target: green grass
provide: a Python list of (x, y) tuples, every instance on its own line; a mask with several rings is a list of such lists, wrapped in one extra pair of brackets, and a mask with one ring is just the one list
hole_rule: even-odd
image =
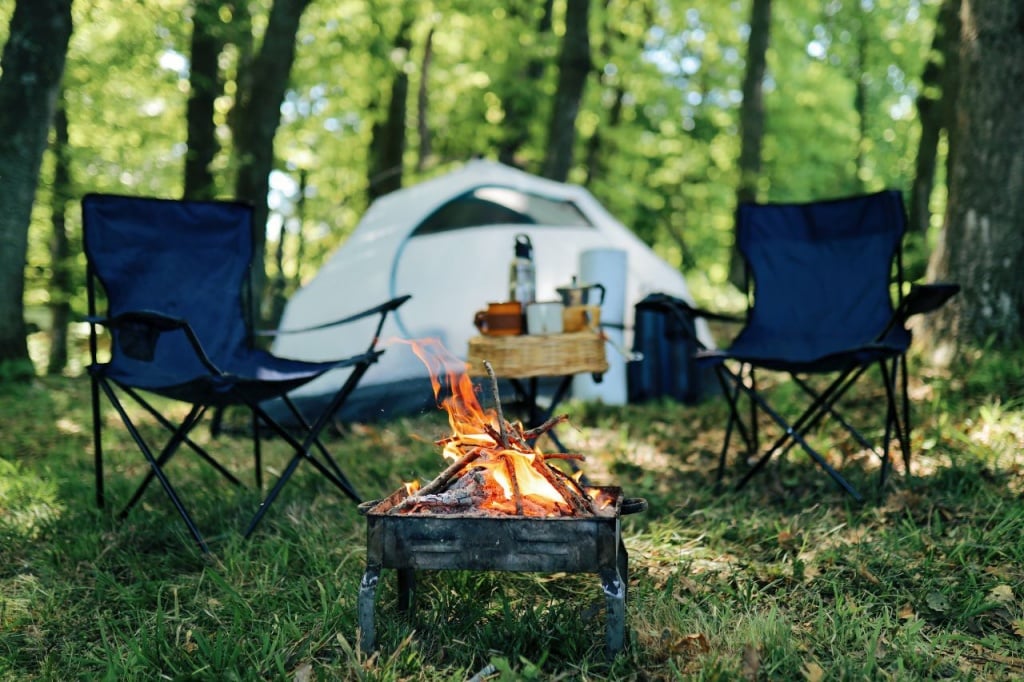
[[(914, 476), (897, 475), (884, 498), (856, 505), (796, 451), (738, 492), (715, 493), (714, 477), (726, 410), (720, 400), (693, 407), (668, 403), (626, 407), (568, 404), (571, 424), (559, 430), (567, 446), (585, 454), (593, 483), (621, 485), (627, 495), (647, 498), (649, 511), (622, 518), (630, 558), (627, 650), (612, 662), (605, 661), (603, 596), (596, 576), (457, 572), (421, 573), (412, 614), (397, 613), (395, 577), (385, 570), (377, 601), (378, 652), (366, 657), (357, 647), (356, 598), (365, 560), (365, 522), (354, 506), (303, 466), (251, 540), (239, 534), (257, 500), (254, 492), (235, 491), (185, 452), (173, 461), (168, 472), (188, 495), (198, 523), (212, 540), (213, 556), (200, 554), (157, 486), (123, 522), (115, 514), (147, 467), (121, 430), (109, 429), (108, 510), (94, 506), (88, 379), (42, 378), (31, 384), (0, 385), (0, 680), (224, 680), (465, 680), (492, 664), (492, 679), (627, 680), (1010, 680), (1024, 674), (1024, 355), (990, 355), (963, 363), (948, 374), (914, 371)], [(432, 441), (449, 430), (445, 417), (436, 413), (353, 428), (332, 444), (357, 486), (366, 496), (383, 496), (414, 476), (429, 481), (444, 465)], [(871, 489), (878, 464), (836, 439), (828, 454), (860, 488)], [(221, 436), (213, 446), (246, 482), (253, 480), (247, 442), (240, 436)], [(851, 408), (862, 417), (877, 411), (877, 396), (857, 394)], [(269, 470), (284, 465), (282, 443), (272, 442), (265, 458)]]

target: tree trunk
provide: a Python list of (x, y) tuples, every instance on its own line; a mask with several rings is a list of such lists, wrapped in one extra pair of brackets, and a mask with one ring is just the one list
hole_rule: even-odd
[(737, 190), (737, 201), (755, 201), (758, 195), (757, 188), (762, 166), (761, 152), (764, 134), (765, 118), (763, 99), (763, 83), (766, 70), (766, 55), (770, 40), (771, 14), (771, 0), (753, 0), (751, 11), (750, 33), (748, 42), (746, 68), (742, 85), (742, 101), (740, 113), (741, 146), (739, 160), (739, 170), (740, 178)]
[(950, 115), (948, 102), (955, 99), (959, 21), (958, 16), (960, 0), (944, 0), (939, 12), (931, 49), (931, 54), (922, 75), (922, 90), (917, 99), (917, 106), (921, 128), (920, 139), (915, 166), (915, 175), (908, 209), (909, 217), (909, 228), (922, 234), (926, 232), (930, 223), (929, 201), (934, 187), (939, 142), (943, 130), (947, 130), (947, 140), (955, 122)]
[(266, 280), (264, 260), (266, 239), (266, 226), (269, 210), (267, 202), (269, 187), (269, 177), (274, 161), (274, 139), (280, 120), (280, 111), (288, 83), (290, 70), (294, 60), (296, 39), (301, 16), (311, 0), (274, 0), (262, 44), (251, 65), (246, 90), (241, 92), (237, 105), (240, 109), (235, 119), (234, 144), (238, 167), (235, 190), (235, 197), (252, 203), (254, 207), (254, 269), (252, 275), (253, 301), (261, 302)]
[(426, 168), (433, 153), (432, 146), (432, 135), (429, 124), (429, 77), (433, 54), (433, 39), (436, 32), (431, 28), (426, 38), (421, 66), (420, 83), (417, 95), (417, 116), (418, 148), (416, 167), (417, 172), (422, 171)]
[[(385, 118), (374, 122), (370, 147), (368, 174), (368, 198), (370, 203), (382, 196), (398, 189), (402, 186), (403, 169), (403, 159), (406, 146), (406, 118), (409, 83), (408, 76), (403, 68), (398, 67), (393, 75), (390, 97)], [(411, 19), (404, 17), (393, 43), (396, 50), (407, 54), (411, 48), (411, 40), (409, 35), (412, 25)]]
[(221, 0), (194, 0), (193, 25), (190, 49), (190, 88), (186, 111), (187, 125), (187, 147), (184, 172), (184, 197), (190, 199), (212, 199), (217, 195), (212, 164), (219, 149), (214, 118), (214, 102), (223, 90), (223, 80), (220, 74), (219, 57), (226, 43), (225, 27), (221, 23), (219, 10), (225, 3)]
[[(750, 33), (748, 41), (746, 67), (742, 88), (742, 101), (740, 112), (741, 147), (738, 168), (740, 177), (736, 197), (738, 202), (756, 201), (758, 197), (757, 189), (762, 169), (762, 146), (764, 134), (765, 118), (763, 99), (763, 83), (766, 70), (766, 54), (770, 42), (771, 24), (771, 0), (753, 0), (751, 8)], [(744, 262), (737, 249), (731, 251), (729, 281), (742, 290), (745, 286)]]
[(71, 0), (17, 0), (10, 22), (8, 38), (0, 58), (0, 175), (4, 190), (4, 210), (0, 212), (0, 355), (0, 365), (9, 363), (14, 373), (27, 376), (32, 373), (26, 338), (23, 296), (29, 225), (43, 156), (63, 73), (67, 48), (72, 29)]
[(565, 23), (566, 29), (558, 62), (559, 72), (549, 130), (547, 152), (542, 176), (558, 181), (566, 181), (573, 162), (573, 151), (576, 139), (576, 120), (587, 79), (592, 67), (589, 37), (589, 0), (567, 0)]
[(54, 142), (52, 146), (55, 162), (51, 212), (53, 233), (51, 244), (51, 275), (49, 308), (51, 315), (50, 340), (47, 368), (47, 374), (61, 374), (68, 363), (68, 327), (71, 315), (72, 279), (72, 255), (65, 216), (68, 202), (72, 200), (73, 190), (70, 168), (67, 112), (61, 100), (54, 115)]
[(929, 279), (960, 282), (964, 290), (947, 305), (921, 321), (937, 362), (949, 360), (964, 346), (990, 343), (1008, 348), (1020, 343), (1024, 333), (1024, 281), (1019, 270), (1024, 258), (1024, 190), (1024, 89), (1008, 85), (1024, 82), (1024, 4), (1017, 0), (963, 0), (961, 13), (960, 54), (960, 93), (957, 105), (957, 144), (952, 169), (943, 237), (930, 259)]
[(858, 26), (859, 33), (857, 37), (857, 58), (856, 73), (854, 77), (855, 88), (854, 103), (854, 110), (857, 116), (858, 126), (855, 157), (855, 174), (854, 181), (858, 191), (863, 191), (864, 185), (863, 179), (866, 168), (866, 154), (868, 142), (868, 117), (870, 109), (869, 105), (868, 78), (866, 73), (868, 61), (869, 30), (867, 10), (862, 8), (860, 12), (860, 20)]

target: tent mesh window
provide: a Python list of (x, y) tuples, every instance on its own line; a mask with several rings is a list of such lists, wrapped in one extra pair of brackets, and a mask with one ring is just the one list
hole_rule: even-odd
[(592, 223), (573, 202), (551, 198), (506, 187), (488, 186), (474, 189), (464, 193), (443, 204), (419, 224), (412, 233), (412, 237), (421, 236), (485, 225), (516, 224), (593, 227)]

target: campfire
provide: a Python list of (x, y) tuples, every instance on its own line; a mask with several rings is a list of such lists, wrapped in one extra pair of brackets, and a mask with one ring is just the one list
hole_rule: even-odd
[[(384, 499), (363, 503), (360, 507), (367, 520), (366, 569), (361, 580), (357, 603), (360, 648), (368, 654), (375, 648), (376, 634), (374, 603), (383, 568), (397, 570), (399, 611), (411, 611), (418, 570), (470, 570), (598, 574), (606, 604), (605, 650), (610, 659), (625, 645), (625, 604), (628, 580), (628, 556), (621, 535), (621, 516), (643, 511), (647, 505), (643, 498), (625, 498), (620, 487), (588, 487), (554, 463), (583, 461), (579, 454), (545, 454), (530, 444), (566, 418), (559, 416), (531, 430), (505, 419), (493, 370), (487, 365), (495, 407), (483, 410), (463, 364), (452, 358), (437, 341), (407, 342), (429, 368), (435, 397), (448, 413), (452, 434), (436, 442), (450, 465), (426, 485), (406, 484)], [(441, 400), (441, 377), (446, 377), (449, 395)]]
[[(496, 376), (489, 364), (485, 364), (490, 379), (494, 408), (483, 409), (469, 376), (458, 367), (458, 363), (436, 340), (410, 342), (412, 349), (429, 369), (435, 397), (447, 412), (452, 434), (436, 442), (449, 464), (437, 477), (422, 486), (417, 482), (405, 484), (408, 496), (389, 510), (389, 514), (466, 514), (526, 516), (530, 517), (589, 516), (614, 514), (614, 500), (603, 489), (581, 485), (578, 473), (573, 475), (552, 464), (556, 461), (583, 462), (583, 455), (567, 453), (543, 453), (533, 445), (540, 436), (567, 419), (566, 415), (557, 416), (532, 429), (526, 429), (521, 422), (506, 420), (500, 400)], [(448, 395), (442, 399), (442, 377), (446, 379)]]

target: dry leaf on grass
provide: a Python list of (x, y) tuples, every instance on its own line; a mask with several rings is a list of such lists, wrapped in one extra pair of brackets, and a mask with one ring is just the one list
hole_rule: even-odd
[(950, 607), (949, 599), (943, 594), (939, 592), (931, 592), (926, 597), (926, 602), (929, 608), (937, 612), (946, 612)]
[(1008, 604), (1014, 602), (1014, 594), (1012, 589), (1009, 585), (1001, 584), (991, 590), (988, 595), (988, 598), (993, 601), (1000, 604)]
[(761, 659), (760, 655), (760, 651), (757, 647), (750, 645), (746, 645), (743, 650), (742, 657), (742, 675), (745, 680), (756, 680), (759, 672)]
[(673, 656), (683, 655), (690, 659), (707, 653), (711, 650), (710, 642), (704, 633), (692, 633), (680, 635), (667, 629), (661, 634), (661, 640), (668, 653)]
[(909, 603), (902, 606), (899, 610), (897, 614), (899, 619), (904, 620), (909, 620), (917, 618), (917, 614), (911, 605)]
[(807, 682), (822, 682), (825, 677), (825, 673), (822, 667), (818, 664), (814, 662), (810, 662), (805, 665), (802, 671)]
[(304, 662), (297, 667), (294, 672), (292, 678), (293, 682), (311, 682), (315, 679), (312, 665), (308, 662)]

